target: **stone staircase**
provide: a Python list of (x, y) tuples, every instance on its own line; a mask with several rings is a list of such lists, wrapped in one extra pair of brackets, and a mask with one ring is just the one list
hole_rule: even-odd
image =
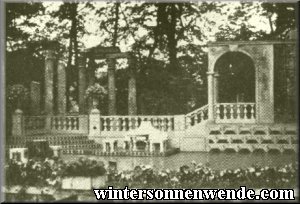
[(206, 151), (228, 151), (241, 152), (246, 151), (251, 152), (258, 151), (269, 152), (274, 151), (283, 153), (284, 152), (297, 152), (297, 146), (298, 142), (296, 125), (290, 124), (272, 124), (268, 125), (248, 124), (211, 124), (207, 126), (208, 134), (206, 138)]
[(62, 149), (62, 153), (65, 154), (80, 154), (84, 155), (89, 154), (95, 155), (98, 152), (102, 152), (102, 145), (97, 143), (93, 140), (88, 139), (88, 135), (72, 134), (47, 134), (45, 135), (28, 135), (24, 137), (10, 137), (8, 141), (7, 140), (8, 146), (8, 148), (21, 148), (26, 147), (26, 142), (36, 140), (46, 140), (48, 141), (50, 146), (60, 146)]

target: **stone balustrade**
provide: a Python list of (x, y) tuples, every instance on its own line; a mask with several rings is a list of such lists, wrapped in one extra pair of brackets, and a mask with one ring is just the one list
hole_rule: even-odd
[(25, 117), (24, 118), (24, 126), (25, 134), (38, 134), (45, 133), (46, 127), (46, 117), (42, 116), (27, 116)]
[(205, 105), (200, 108), (185, 115), (185, 120), (186, 122), (185, 127), (187, 128), (191, 126), (193, 126), (204, 121), (208, 119), (208, 105)]
[(77, 116), (25, 116), (24, 119), (24, 129), (25, 135), (39, 134), (50, 133), (87, 133), (88, 129), (88, 116), (86, 115), (79, 115)]
[(174, 129), (174, 116), (101, 116), (100, 120), (101, 122), (101, 131), (128, 131), (136, 128), (139, 127), (142, 121), (151, 121), (152, 125), (156, 128), (162, 131), (173, 131)]
[(248, 123), (254, 123), (255, 121), (256, 116), (255, 109), (255, 103), (219, 103), (215, 105), (215, 121), (218, 123), (241, 123), (239, 122)]

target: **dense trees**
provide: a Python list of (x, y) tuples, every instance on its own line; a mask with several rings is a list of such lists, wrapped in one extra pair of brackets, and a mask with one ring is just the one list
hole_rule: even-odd
[[(42, 81), (43, 59), (42, 51), (50, 46), (55, 48), (61, 56), (64, 52), (67, 57), (68, 76), (73, 81), (68, 81), (68, 86), (73, 86), (72, 99), (76, 100), (78, 56), (82, 49), (100, 44), (104, 46), (119, 46), (122, 51), (132, 51), (137, 60), (137, 79), (138, 109), (140, 114), (176, 114), (185, 113), (207, 103), (206, 88), (206, 73), (207, 67), (206, 42), (212, 40), (243, 40), (272, 39), (284, 37), (289, 30), (295, 27), (295, 16), (296, 4), (290, 3), (208, 3), (204, 2), (194, 3), (167, 3), (133, 2), (116, 3), (108, 2), (63, 2), (53, 3), (6, 3), (6, 80), (7, 84), (23, 83), (26, 87), (31, 80)], [(118, 114), (127, 114), (126, 102), (127, 98), (127, 80), (124, 62), (116, 63), (117, 102)], [(106, 63), (99, 63), (99, 69)], [(102, 83), (106, 83), (106, 79), (102, 78)]]

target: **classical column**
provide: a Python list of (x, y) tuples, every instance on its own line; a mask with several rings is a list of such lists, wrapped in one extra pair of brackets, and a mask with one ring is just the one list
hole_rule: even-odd
[(34, 115), (39, 115), (40, 113), (40, 105), (41, 88), (40, 83), (35, 81), (32, 81), (30, 85), (30, 99), (31, 113)]
[(45, 113), (49, 115), (51, 115), (53, 114), (54, 96), (54, 88), (53, 84), (54, 68), (55, 60), (54, 51), (52, 50), (48, 50), (46, 51), (45, 66)]
[(214, 104), (214, 85), (213, 76), (214, 72), (207, 72), (208, 84), (208, 120), (212, 121), (213, 119), (214, 121), (214, 106), (213, 108)]
[(87, 87), (86, 78), (86, 59), (84, 56), (80, 56), (79, 59), (78, 64), (79, 68), (78, 87), (78, 92), (79, 112), (81, 114), (85, 114), (86, 112), (86, 107), (85, 92)]
[(214, 104), (218, 103), (219, 95), (218, 95), (219, 93), (219, 89), (218, 91), (219, 87), (219, 81), (218, 83), (219, 77), (220, 75), (217, 73), (215, 73), (214, 76)]
[(136, 71), (135, 66), (134, 59), (130, 57), (128, 60), (129, 67), (128, 72), (129, 76), (128, 85), (128, 114), (131, 115), (137, 115), (137, 108), (136, 91), (136, 75), (135, 77)]
[(58, 109), (57, 109), (59, 114), (65, 114), (66, 112), (66, 68), (65, 64), (61, 58), (58, 63), (57, 74), (57, 89), (58, 87), (57, 96), (57, 105)]
[[(90, 86), (94, 85), (95, 81), (95, 71), (96, 65), (95, 61), (93, 57), (89, 57), (88, 59), (87, 76), (87, 82), (88, 86)], [(93, 106), (93, 100), (92, 98), (88, 98), (88, 108), (89, 112), (92, 110)]]
[(109, 58), (107, 59), (108, 67), (108, 114), (111, 115), (116, 115), (116, 101), (115, 84), (115, 68), (116, 60), (113, 58)]

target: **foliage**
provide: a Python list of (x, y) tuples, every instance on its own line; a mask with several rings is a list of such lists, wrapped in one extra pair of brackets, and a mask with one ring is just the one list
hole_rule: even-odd
[(98, 162), (95, 160), (93, 160), (85, 158), (79, 158), (79, 160), (71, 163), (69, 164), (67, 164), (66, 168), (63, 173), (63, 176), (68, 177), (84, 176), (89, 177), (103, 176), (106, 172), (103, 162)]
[(107, 89), (106, 91), (105, 87), (102, 86), (98, 83), (93, 84), (95, 85), (90, 85), (86, 90), (86, 98), (98, 98), (103, 99), (107, 93)]
[(29, 98), (29, 92), (27, 88), (24, 85), (20, 84), (14, 84), (16, 85), (9, 86), (8, 89), (7, 94), (7, 98), (8, 102), (14, 104), (18, 105), (23, 103), (27, 101)]
[[(68, 55), (67, 77), (67, 93), (68, 97), (78, 101), (78, 68), (78, 55), (84, 47), (86, 39), (90, 37), (97, 37), (93, 46), (99, 44), (103, 46), (120, 46), (122, 51), (130, 51), (136, 57), (138, 109), (140, 114), (168, 113), (173, 114), (184, 113), (207, 103), (206, 81), (207, 59), (207, 41), (222, 40), (268, 40), (280, 38), (284, 38), (288, 31), (295, 28), (296, 12), (296, 4), (290, 3), (279, 3), (209, 2), (169, 3), (135, 2), (61, 2), (52, 4), (36, 3), (6, 3), (7, 45), (7, 82), (21, 83), (23, 79), (18, 73), (26, 74), (26, 80), (31, 81), (33, 77), (42, 82), (42, 75), (43, 59), (42, 50), (54, 46), (61, 56), (64, 52)], [(117, 89), (117, 108), (121, 114), (126, 114), (127, 93), (126, 72), (117, 65), (116, 77)], [(18, 54), (18, 60), (13, 59)], [(37, 63), (37, 66), (30, 65)]]

